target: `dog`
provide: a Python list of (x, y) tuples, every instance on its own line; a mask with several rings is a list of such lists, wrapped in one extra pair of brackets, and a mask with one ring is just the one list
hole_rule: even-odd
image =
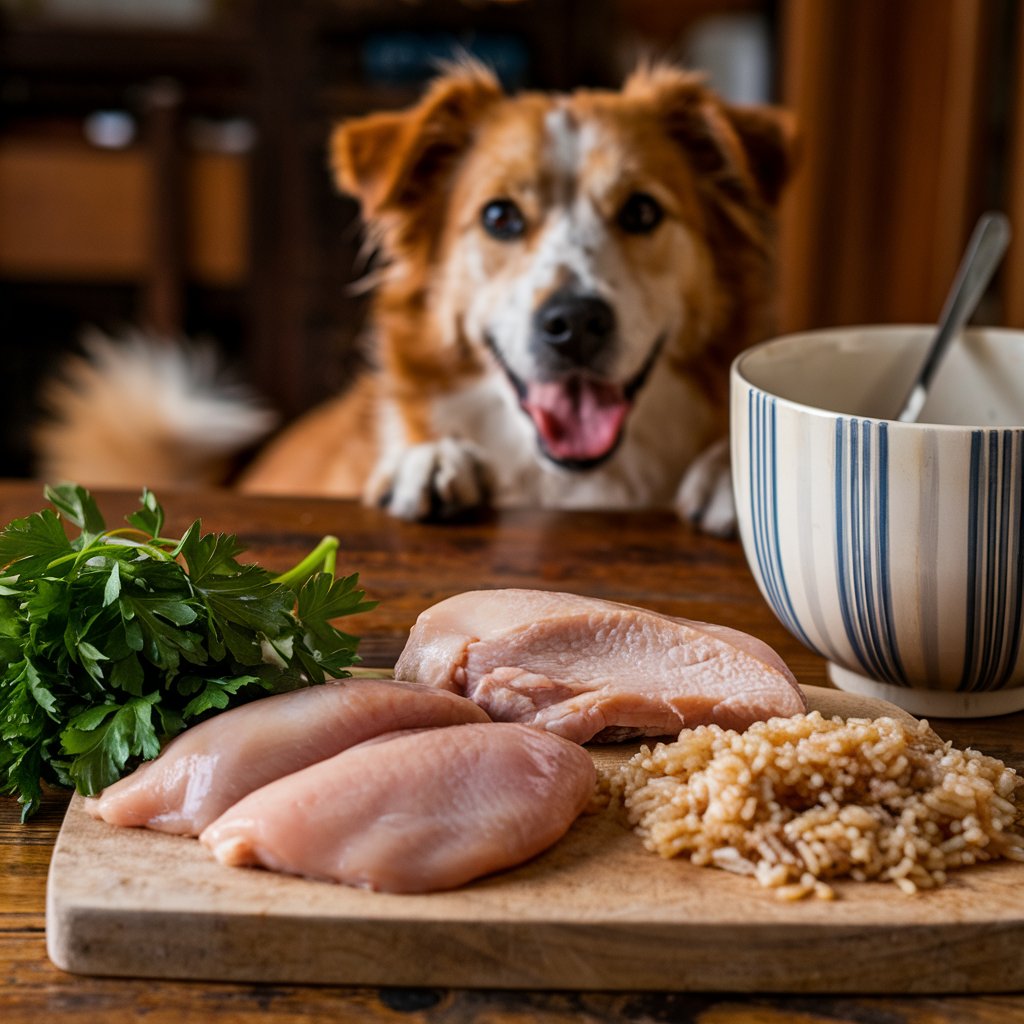
[[(507, 95), (486, 67), (467, 61), (441, 72), (413, 107), (350, 119), (332, 130), (329, 161), (338, 187), (360, 201), (368, 246), (377, 254), (370, 319), (373, 368), (339, 396), (301, 416), (263, 447), (236, 482), (244, 492), (361, 497), (404, 519), (446, 518), (489, 505), (606, 508), (670, 507), (711, 534), (734, 529), (727, 441), (728, 366), (739, 350), (771, 334), (777, 206), (792, 165), (795, 133), (791, 116), (779, 107), (731, 105), (716, 95), (699, 74), (663, 64), (642, 65), (620, 89)], [(211, 368), (169, 371), (151, 359), (139, 342), (129, 348), (99, 344), (49, 388), (53, 417), (37, 434), (42, 474), (94, 484), (214, 482), (223, 456), (268, 428), (265, 410), (220, 391)], [(126, 375), (131, 381), (136, 409), (124, 411)], [(106, 406), (108, 423), (96, 425), (96, 407)], [(177, 389), (177, 397), (160, 405), (159, 392)]]

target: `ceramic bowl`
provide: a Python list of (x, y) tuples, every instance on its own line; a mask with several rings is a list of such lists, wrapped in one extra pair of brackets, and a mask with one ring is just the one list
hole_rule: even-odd
[(790, 632), (827, 661), (830, 678), (841, 689), (889, 700), (917, 715), (959, 717), (1004, 714), (1024, 707), (1024, 332), (972, 328), (953, 344), (943, 361), (917, 424), (904, 424), (893, 419), (925, 353), (932, 327), (873, 326), (808, 332), (780, 337), (752, 348), (736, 358), (731, 371), (731, 455), (740, 534), (746, 557), (763, 595)]

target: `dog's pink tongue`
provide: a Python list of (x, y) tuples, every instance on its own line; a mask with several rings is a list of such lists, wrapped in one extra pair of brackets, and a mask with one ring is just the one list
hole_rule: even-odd
[(629, 408), (629, 403), (618, 386), (581, 377), (559, 382), (535, 382), (528, 385), (527, 393), (522, 405), (533, 420), (549, 454), (556, 459), (590, 460), (606, 455), (616, 443)]

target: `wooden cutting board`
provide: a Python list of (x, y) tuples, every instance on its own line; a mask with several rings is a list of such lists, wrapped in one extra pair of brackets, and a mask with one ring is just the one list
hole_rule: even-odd
[[(220, 866), (195, 839), (111, 826), (91, 819), (75, 796), (57, 840), (47, 884), (47, 943), (51, 960), (67, 971), (89, 974), (248, 981), (541, 989), (841, 992), (935, 992), (1006, 991), (1024, 988), (1024, 864), (998, 863), (953, 873), (947, 887), (909, 897), (889, 883), (837, 883), (838, 900), (783, 903), (749, 878), (654, 856), (610, 813), (582, 816), (563, 840), (529, 864), (451, 892), (412, 896), (375, 893), (256, 870)], [(809, 704), (825, 713), (849, 716), (906, 715), (889, 704), (808, 686)], [(600, 748), (594, 758), (622, 760), (631, 750)]]

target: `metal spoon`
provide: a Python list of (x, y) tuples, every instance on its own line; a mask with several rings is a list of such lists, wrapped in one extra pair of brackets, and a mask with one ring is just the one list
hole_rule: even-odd
[(901, 422), (916, 422), (927, 396), (927, 390), (950, 343), (961, 331), (974, 311), (1005, 251), (1010, 239), (1010, 226), (1006, 216), (998, 212), (989, 212), (982, 215), (973, 232), (940, 316), (938, 329), (932, 339), (924, 361), (913, 384), (906, 395), (898, 417)]

